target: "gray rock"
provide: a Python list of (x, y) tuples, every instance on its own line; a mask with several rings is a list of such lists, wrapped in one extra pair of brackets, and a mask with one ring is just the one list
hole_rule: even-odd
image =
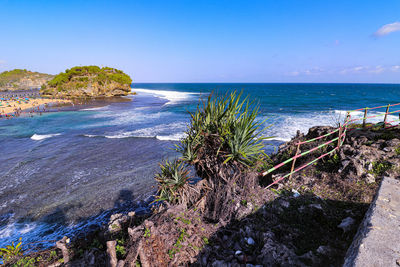
[(367, 170), (370, 171), (373, 169), (373, 164), (371, 163), (369, 163), (367, 167)]
[(317, 253), (324, 255), (328, 255), (330, 253), (331, 249), (329, 246), (319, 246), (317, 250)]
[(251, 246), (255, 245), (255, 242), (250, 236), (247, 240), (247, 244)]
[(241, 251), (242, 249), (242, 248), (238, 242), (235, 242), (234, 246), (233, 247), (234, 250), (237, 251)]
[(350, 217), (346, 217), (346, 218), (342, 220), (342, 221), (338, 226), (338, 228), (341, 228), (344, 232), (348, 232), (352, 227), (355, 222), (355, 220), (354, 219)]
[(285, 208), (289, 208), (290, 204), (288, 201), (284, 200), (280, 200), (280, 205)]
[(322, 204), (310, 204), (309, 207), (314, 208), (321, 210), (323, 210), (323, 209), (321, 205)]
[(238, 249), (235, 253), (235, 256), (241, 255), (243, 252), (239, 250)]
[(247, 236), (253, 236), (253, 234), (252, 230), (249, 226), (245, 226), (245, 232)]
[(126, 215), (119, 213), (115, 214), (110, 215), (110, 219), (108, 225), (108, 233), (112, 234), (121, 231), (122, 227), (122, 225), (128, 221), (128, 217)]
[(292, 190), (293, 196), (296, 198), (300, 196), (300, 194), (297, 190), (293, 189)]
[(390, 147), (386, 147), (382, 149), (384, 150), (382, 151), (389, 152), (390, 152), (394, 149)]
[(311, 251), (308, 252), (300, 256), (300, 258), (307, 259), (311, 260), (312, 262), (311, 266), (316, 266), (318, 261), (318, 257)]
[(222, 260), (217, 260), (213, 262), (211, 266), (214, 267), (230, 267), (231, 265), (231, 264), (226, 262)]
[(204, 266), (208, 265), (207, 264), (207, 259), (208, 259), (206, 255), (205, 255), (201, 257), (201, 264)]
[(368, 184), (375, 183), (376, 181), (374, 175), (373, 175), (369, 173), (366, 175), (366, 180)]
[(341, 172), (349, 165), (350, 161), (351, 160), (344, 160), (341, 162), (342, 166), (343, 167), (339, 170), (339, 174)]

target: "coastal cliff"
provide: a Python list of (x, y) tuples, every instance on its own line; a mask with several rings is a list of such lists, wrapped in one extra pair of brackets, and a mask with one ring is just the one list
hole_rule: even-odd
[(101, 97), (124, 96), (129, 94), (131, 90), (130, 85), (132, 83), (132, 79), (128, 75), (117, 69), (106, 67), (101, 68), (97, 66), (82, 66), (78, 67), (75, 67), (68, 69), (64, 72), (57, 75), (41, 87), (41, 94), (48, 97), (69, 98), (92, 98)]
[(25, 69), (13, 69), (15, 70), (5, 71), (0, 74), (0, 91), (28, 90), (33, 89), (40, 88), (44, 84), (52, 79), (55, 75), (46, 74), (37, 72), (33, 72)]

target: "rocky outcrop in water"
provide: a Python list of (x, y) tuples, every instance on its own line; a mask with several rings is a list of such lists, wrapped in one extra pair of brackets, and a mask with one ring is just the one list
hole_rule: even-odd
[(44, 84), (50, 80), (55, 76), (53, 75), (36, 72), (34, 72), (24, 69), (16, 69), (0, 73), (0, 91), (28, 90), (40, 88)]
[(102, 68), (95, 66), (84, 66), (80, 67), (76, 67), (69, 69), (64, 72), (57, 75), (51, 80), (41, 87), (42, 96), (62, 98), (93, 98), (102, 97), (123, 96), (128, 95), (131, 91), (130, 85), (132, 82), (131, 78), (120, 70), (107, 67)]

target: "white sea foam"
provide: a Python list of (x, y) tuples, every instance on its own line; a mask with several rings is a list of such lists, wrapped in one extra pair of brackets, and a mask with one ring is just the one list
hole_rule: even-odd
[(138, 93), (141, 93), (150, 94), (160, 98), (168, 100), (168, 104), (175, 104), (175, 103), (191, 99), (197, 95), (200, 95), (200, 93), (183, 92), (177, 91), (159, 90), (155, 90), (139, 88), (135, 88), (131, 91)]
[(27, 223), (18, 231), (22, 234), (25, 234), (32, 231), (32, 230), (36, 228), (37, 225), (34, 223)]
[(89, 138), (98, 137), (100, 136), (96, 135), (84, 134), (85, 137), (91, 137)]
[(99, 107), (89, 108), (81, 109), (81, 111), (89, 111), (104, 110), (106, 109), (110, 106), (108, 105), (106, 106)]
[(279, 137), (275, 137), (269, 140), (272, 140), (286, 142), (290, 141), (292, 139), (290, 138), (285, 138)]
[(185, 137), (185, 134), (183, 133), (175, 133), (177, 134), (168, 135), (166, 136), (158, 135), (155, 137), (159, 140), (166, 141), (178, 141)]
[[(348, 112), (344, 110), (333, 110), (335, 111), (316, 112), (300, 114), (285, 114), (279, 113), (275, 114), (271, 114), (265, 124), (268, 125), (273, 124), (270, 128), (265, 131), (265, 136), (275, 136), (272, 140), (288, 141), (296, 135), (297, 130), (306, 134), (311, 127), (318, 126), (330, 126), (337, 127), (338, 123), (343, 123)], [(367, 119), (367, 122), (375, 123), (382, 122), (384, 118), (384, 112), (369, 111), (368, 116), (382, 115), (374, 118)], [(351, 112), (351, 119), (361, 119), (363, 118), (364, 113), (360, 111)], [(394, 115), (388, 115), (387, 120), (389, 122), (399, 119)], [(354, 121), (354, 123), (361, 123), (362, 119), (358, 121)], [(397, 122), (393, 123), (397, 125)]]
[(32, 140), (38, 141), (42, 140), (56, 136), (62, 135), (60, 133), (56, 133), (54, 134), (47, 134), (43, 135), (35, 134), (32, 136), (31, 137)]
[(141, 138), (156, 138), (159, 140), (168, 141), (166, 140), (175, 141), (180, 140), (184, 135), (184, 131), (186, 128), (186, 123), (182, 122), (177, 122), (173, 123), (156, 125), (152, 127), (142, 128), (137, 130), (131, 131), (121, 131), (113, 133), (102, 135), (98, 135), (84, 134), (84, 136), (89, 137), (103, 137), (111, 139), (130, 138), (134, 137)]
[(127, 111), (123, 111), (117, 113), (113, 111), (106, 111), (95, 114), (90, 117), (98, 119), (109, 119), (109, 120), (91, 124), (86, 126), (87, 128), (100, 126), (113, 125), (133, 125), (136, 123), (146, 122), (173, 115), (171, 112), (166, 112), (146, 113), (134, 110), (128, 110)]

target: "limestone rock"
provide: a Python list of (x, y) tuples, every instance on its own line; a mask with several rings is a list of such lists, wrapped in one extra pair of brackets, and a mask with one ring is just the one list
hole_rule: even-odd
[(355, 220), (354, 219), (350, 217), (346, 217), (346, 218), (342, 220), (342, 221), (338, 226), (338, 228), (341, 228), (344, 232), (348, 232), (352, 227), (355, 222)]

